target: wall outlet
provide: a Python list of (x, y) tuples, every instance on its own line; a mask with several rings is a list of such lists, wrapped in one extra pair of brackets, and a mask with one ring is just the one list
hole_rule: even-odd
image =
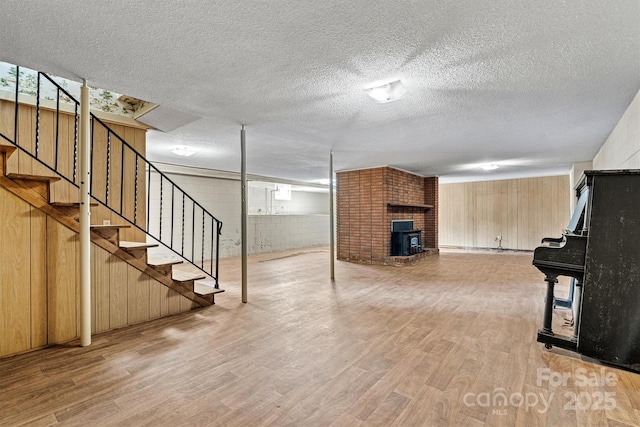
[(111, 225), (110, 220), (103, 220), (102, 223), (102, 225)]

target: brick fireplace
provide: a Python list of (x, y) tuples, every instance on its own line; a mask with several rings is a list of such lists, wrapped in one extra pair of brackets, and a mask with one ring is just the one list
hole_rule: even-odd
[[(386, 166), (376, 168), (337, 172), (337, 257), (341, 260), (372, 264), (401, 264), (410, 262), (429, 254), (438, 253), (438, 177), (425, 177)], [(391, 256), (391, 223), (395, 220), (413, 220), (415, 228), (421, 230), (423, 252), (417, 255), (405, 256)]]

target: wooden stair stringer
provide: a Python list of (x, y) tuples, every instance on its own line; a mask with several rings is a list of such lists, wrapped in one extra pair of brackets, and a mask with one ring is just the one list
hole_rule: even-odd
[[(69, 215), (67, 207), (57, 207), (44, 200), (41, 193), (24, 185), (20, 180), (15, 181), (3, 175), (0, 175), (0, 185), (8, 191), (31, 205), (57, 221), (75, 233), (79, 233), (79, 222)], [(91, 238), (92, 242), (146, 274), (153, 278), (164, 285), (203, 307), (212, 305), (212, 302), (188, 289), (157, 271), (150, 266), (113, 244), (94, 232), (91, 232)]]
[(14, 173), (10, 173), (5, 175), (8, 178), (22, 186), (33, 190), (37, 193), (49, 204), (50, 199), (50, 188), (51, 184), (60, 180), (60, 177), (22, 174)]
[(79, 232), (79, 224), (72, 216), (68, 215), (67, 208), (60, 208), (52, 205), (44, 199), (41, 193), (28, 186), (21, 180), (15, 181), (5, 176), (0, 176), (0, 185), (10, 192), (44, 213), (54, 218), (59, 222), (74, 232)]
[(213, 304), (206, 299), (175, 282), (169, 277), (162, 274), (144, 262), (115, 245), (107, 240), (96, 235), (97, 238), (93, 238), (92, 241), (97, 245), (108, 252), (125, 261), (140, 271), (148, 275), (173, 290), (202, 306), (209, 306)]
[[(50, 204), (65, 214), (73, 218), (74, 220), (79, 221), (80, 211), (80, 202), (51, 202)], [(90, 202), (90, 207), (98, 206), (98, 203)]]

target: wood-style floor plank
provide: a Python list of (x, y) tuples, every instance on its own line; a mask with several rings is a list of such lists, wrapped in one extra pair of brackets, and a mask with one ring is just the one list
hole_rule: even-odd
[[(587, 425), (640, 426), (640, 375), (584, 361), (574, 353), (555, 349), (549, 351), (534, 340), (542, 319), (545, 285), (541, 274), (531, 265), (531, 253), (446, 251), (409, 267), (370, 266), (336, 262), (336, 282), (328, 280), (328, 250), (317, 249), (249, 257), (249, 304), (240, 303), (240, 260), (221, 259), (221, 287), (227, 291), (219, 295), (214, 306), (95, 335), (91, 347), (82, 348), (75, 342), (0, 360), (0, 426), (35, 425), (68, 426), (89, 425), (112, 426), (463, 426), (578, 426)], [(617, 405), (608, 409), (567, 409), (568, 395), (593, 398), (606, 391)], [(616, 385), (579, 385), (578, 373), (597, 374), (602, 370), (615, 376)], [(558, 385), (540, 376), (542, 372), (569, 376), (568, 382)], [(556, 328), (570, 334), (560, 317), (568, 311), (556, 311)], [(527, 407), (518, 397), (539, 400)], [(118, 288), (113, 276), (108, 279), (112, 288)]]

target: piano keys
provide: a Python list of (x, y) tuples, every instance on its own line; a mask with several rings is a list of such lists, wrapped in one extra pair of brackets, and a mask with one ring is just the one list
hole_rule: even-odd
[[(545, 238), (534, 252), (533, 263), (545, 276), (547, 284), (547, 294), (542, 328), (538, 332), (538, 341), (544, 343), (547, 348), (556, 346), (577, 352), (587, 357), (640, 372), (640, 170), (614, 170), (610, 171), (586, 171), (576, 188), (580, 197), (576, 211), (580, 210), (580, 218), (572, 230), (572, 226), (559, 238)], [(574, 303), (575, 310), (573, 335), (569, 337), (556, 334), (552, 329), (554, 286), (559, 275), (575, 278), (576, 289)]]

